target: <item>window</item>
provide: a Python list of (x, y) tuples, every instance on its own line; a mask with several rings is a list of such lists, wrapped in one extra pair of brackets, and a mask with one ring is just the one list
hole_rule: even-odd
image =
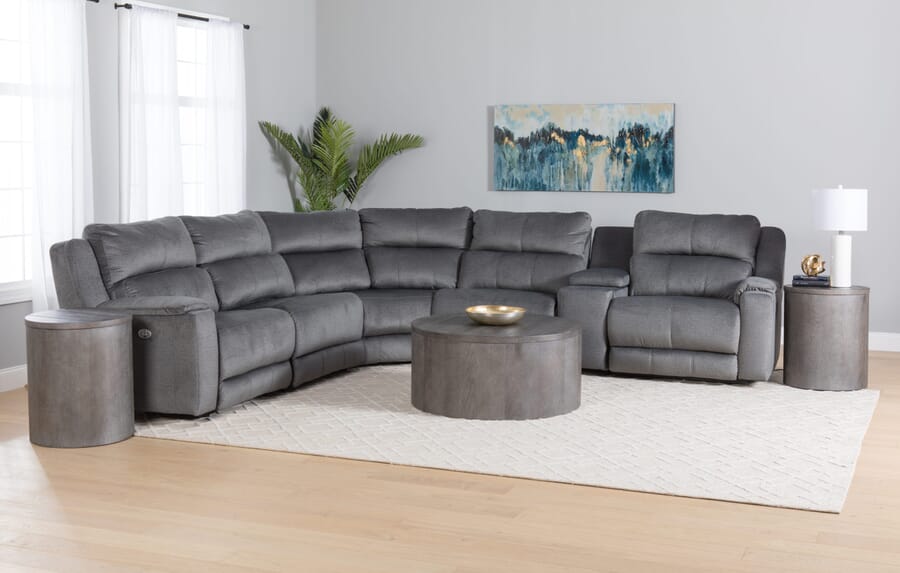
[(34, 177), (33, 168), (34, 152), (30, 79), (29, 0), (0, 0), (0, 304), (30, 299), (31, 259), (31, 200)]
[(207, 32), (201, 24), (188, 20), (178, 22), (176, 41), (177, 67), (177, 87), (179, 99), (179, 125), (181, 150), (184, 212), (190, 214), (204, 214), (202, 202), (204, 192), (206, 156), (207, 80)]

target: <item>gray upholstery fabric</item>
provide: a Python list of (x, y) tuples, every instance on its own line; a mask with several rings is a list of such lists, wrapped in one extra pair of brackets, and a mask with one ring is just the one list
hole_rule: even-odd
[(60, 307), (64, 309), (79, 308), (92, 308), (110, 299), (105, 287), (92, 249), (87, 241), (82, 239), (73, 239), (53, 244), (50, 249), (50, 255), (56, 293)]
[(286, 389), (290, 386), (292, 379), (292, 369), (290, 363), (285, 362), (260, 368), (220, 382), (217, 410), (222, 411), (243, 402), (268, 393)]
[(219, 306), (218, 299), (214, 290), (212, 281), (205, 270), (195, 267), (186, 267), (163, 270), (131, 277), (117, 283), (110, 289), (112, 299), (160, 296), (185, 296), (204, 300), (212, 310), (218, 310)]
[(544, 253), (518, 253), (491, 251), (465, 251), (461, 259), (458, 286), (462, 288), (496, 288), (541, 291), (554, 294), (559, 288), (568, 284), (569, 276), (578, 271), (585, 269), (585, 260), (581, 256)]
[(446, 209), (363, 209), (358, 211), (363, 233), (363, 243), (365, 247), (390, 247), (449, 248), (462, 249), (468, 246), (471, 222), (471, 210), (466, 207)]
[(182, 216), (181, 219), (189, 233), (195, 249), (198, 264), (204, 264), (222, 260), (271, 253), (271, 244), (267, 228), (260, 216), (254, 212), (245, 210), (235, 214), (205, 217), (191, 216)]
[(96, 307), (105, 310), (127, 312), (131, 314), (156, 315), (162, 316), (184, 314), (195, 311), (210, 309), (208, 302), (198, 298), (183, 296), (152, 296), (148, 297), (141, 297), (125, 298), (107, 301)]
[(293, 375), (293, 386), (296, 387), (335, 372), (349, 368), (364, 365), (366, 357), (364, 339), (330, 347), (296, 358), (292, 359)]
[(605, 287), (621, 288), (629, 286), (630, 276), (627, 271), (617, 268), (606, 268), (596, 267), (580, 271), (570, 275), (568, 280), (570, 285), (592, 286)]
[(283, 310), (271, 308), (250, 309), (223, 311), (216, 314), (216, 324), (218, 332), (220, 367), (220, 379), (227, 379), (268, 365), (287, 361), (292, 358), (295, 345), (295, 327), (290, 315)]
[(153, 335), (148, 339), (133, 337), (134, 364), (135, 411), (197, 416), (213, 411), (216, 407), (219, 381), (218, 370), (218, 346), (214, 314), (212, 310), (199, 310), (176, 315), (143, 314), (135, 313), (132, 317), (134, 333), (146, 328)]
[(363, 336), (368, 337), (395, 334), (409, 333), (412, 320), (431, 315), (432, 299), (434, 291), (430, 290), (408, 289), (371, 289), (354, 292), (362, 301), (364, 316)]
[(480, 210), (474, 213), (472, 249), (494, 251), (555, 253), (573, 255), (587, 259), (591, 229), (591, 216), (585, 212), (567, 213), (541, 212), (537, 213), (524, 213), (500, 211)]
[(369, 247), (365, 251), (373, 288), (435, 289), (440, 288), (451, 288), (456, 286), (461, 250), (444, 248)]
[(784, 232), (780, 229), (775, 227), (762, 227), (756, 253), (756, 259), (754, 275), (772, 280), (780, 288), (783, 283), (785, 251), (786, 247), (786, 240)]
[(760, 224), (757, 218), (749, 215), (700, 215), (654, 211), (642, 211), (635, 217), (634, 236), (634, 254), (658, 254), (715, 256), (737, 259), (753, 265), (756, 258), (756, 251), (760, 233)]
[(781, 343), (783, 293), (782, 289), (784, 272), (784, 264), (786, 245), (785, 233), (780, 228), (772, 227), (762, 227), (757, 252), (757, 257), (755, 269), (755, 275), (773, 280), (779, 286), (776, 295), (776, 318), (773, 356), (776, 363), (780, 353)]
[(576, 321), (582, 325), (582, 368), (606, 370), (608, 365), (607, 360), (608, 343), (607, 338), (607, 313), (610, 302), (615, 298), (627, 296), (627, 288), (612, 288), (585, 286), (567, 286), (559, 290), (557, 297), (557, 316)]
[(196, 266), (196, 257), (190, 235), (181, 220), (175, 217), (167, 217), (149, 221), (123, 224), (90, 224), (84, 229), (83, 236), (90, 244), (95, 255), (104, 283), (108, 288), (125, 279), (138, 275), (166, 269)]
[(268, 254), (219, 261), (204, 266), (212, 280), (222, 310), (234, 309), (262, 299), (290, 296), (294, 293), (294, 284), (289, 270), (284, 260), (280, 255)]
[(632, 296), (613, 299), (608, 312), (608, 333), (610, 346), (688, 350), (737, 354), (741, 328), (739, 307), (730, 301), (712, 298), (671, 296)]
[(369, 288), (371, 282), (366, 259), (361, 248), (333, 251), (292, 253), (283, 255), (292, 277), (295, 294), (311, 294), (327, 292), (336, 292)]
[(351, 293), (324, 293), (311, 295), (301, 295), (277, 300), (255, 303), (255, 307), (279, 308), (288, 312), (294, 321), (296, 331), (294, 357), (301, 356), (326, 348), (358, 340), (363, 336), (363, 306), (359, 297)]
[(365, 347), (365, 364), (379, 364), (409, 362), (411, 361), (411, 336), (408, 334), (396, 334), (390, 335), (368, 337), (363, 340)]
[(603, 226), (595, 228), (590, 258), (589, 268), (616, 268), (628, 271), (630, 267), (630, 260), (633, 253), (633, 242), (634, 232), (633, 227), (624, 227)]
[(772, 339), (777, 339), (776, 327), (778, 285), (770, 279), (759, 277), (751, 277), (738, 287), (734, 297), (735, 303), (739, 305), (741, 330), (738, 357), (738, 379), (764, 381), (770, 378), (777, 358), (776, 349), (772, 343)]
[(261, 212), (260, 215), (269, 230), (273, 251), (279, 253), (334, 251), (362, 248), (362, 234), (358, 213), (352, 209), (336, 211), (305, 213), (271, 212)]
[(646, 295), (676, 295), (725, 298), (730, 299), (738, 285), (753, 273), (751, 263), (723, 257), (703, 256), (646, 254), (635, 254), (631, 261), (631, 294), (639, 296)]
[(650, 375), (683, 378), (697, 378), (719, 380), (737, 380), (737, 359), (736, 355), (678, 350), (614, 347), (609, 349), (609, 368), (611, 372), (645, 375)]
[(555, 297), (551, 295), (539, 292), (507, 289), (469, 288), (459, 288), (455, 289), (440, 289), (434, 295), (432, 306), (432, 314), (456, 313), (463, 312), (470, 306), (487, 304), (517, 306), (523, 307), (534, 313), (553, 316), (556, 304)]

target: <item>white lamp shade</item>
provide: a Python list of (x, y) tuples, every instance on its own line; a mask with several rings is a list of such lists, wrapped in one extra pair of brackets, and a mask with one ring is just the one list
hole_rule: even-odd
[(813, 190), (813, 218), (816, 228), (821, 230), (842, 231), (867, 231), (867, 189), (852, 189), (840, 187)]

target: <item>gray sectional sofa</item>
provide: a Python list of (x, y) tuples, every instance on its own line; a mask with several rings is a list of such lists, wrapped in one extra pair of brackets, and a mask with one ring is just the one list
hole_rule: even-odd
[(600, 228), (593, 235), (587, 213), (521, 213), (458, 209), (369, 209), (301, 214), (247, 211), (215, 217), (170, 217), (138, 223), (89, 225), (82, 238), (56, 244), (50, 249), (57, 292), (62, 308), (96, 308), (131, 313), (134, 324), (136, 410), (198, 416), (271, 392), (296, 387), (333, 372), (358, 365), (410, 361), (410, 322), (420, 316), (461, 311), (473, 304), (524, 305), (530, 312), (571, 317), (584, 325), (583, 367), (625, 372), (733, 380), (769, 378), (777, 354), (785, 237), (777, 229), (761, 228), (754, 217), (685, 215), (651, 212), (639, 214), (634, 228)]

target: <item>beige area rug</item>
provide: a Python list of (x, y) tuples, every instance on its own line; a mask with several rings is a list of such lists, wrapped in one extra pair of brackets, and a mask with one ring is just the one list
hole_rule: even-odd
[(673, 382), (584, 375), (582, 406), (571, 414), (533, 421), (479, 421), (452, 419), (423, 413), (410, 406), (410, 365), (388, 365), (351, 370), (294, 391), (253, 400), (228, 411), (195, 420), (154, 417), (138, 421), (138, 436), (257, 448), (631, 490), (838, 513), (844, 504), (864, 436), (878, 399), (878, 391), (820, 392), (795, 389), (771, 382), (740, 385)]

